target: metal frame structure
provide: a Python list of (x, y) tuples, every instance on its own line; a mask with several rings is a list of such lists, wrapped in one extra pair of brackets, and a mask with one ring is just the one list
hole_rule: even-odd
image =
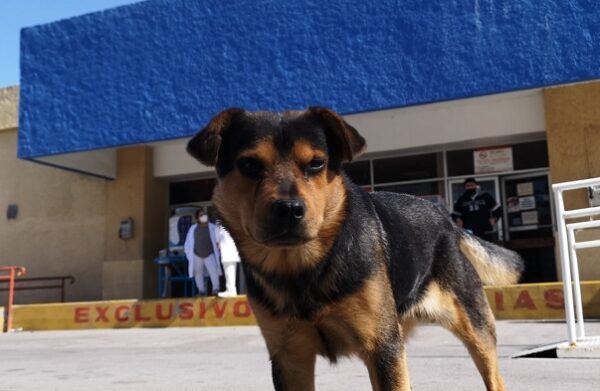
[(581, 294), (578, 263), (576, 250), (600, 247), (600, 240), (576, 242), (575, 232), (579, 230), (600, 227), (600, 220), (593, 220), (584, 222), (568, 223), (567, 220), (600, 215), (600, 207), (591, 207), (566, 211), (564, 205), (563, 192), (572, 190), (585, 189), (594, 185), (600, 185), (600, 178), (592, 178), (588, 179), (561, 183), (552, 186), (555, 197), (555, 204), (562, 270), (566, 321), (567, 321), (568, 344), (571, 349), (585, 344), (587, 350), (600, 348), (600, 337), (586, 337)]
[(0, 272), (7, 272), (7, 275), (0, 275), (0, 281), (8, 281), (9, 286), (8, 289), (8, 299), (7, 308), (6, 325), (4, 331), (8, 332), (12, 331), (12, 316), (14, 296), (15, 278), (26, 274), (26, 268), (19, 266), (6, 266), (4, 267), (0, 267)]
[(600, 215), (600, 207), (591, 207), (565, 211), (563, 192), (580, 189), (586, 189), (587, 187), (600, 184), (600, 177), (554, 184), (552, 188), (555, 199), (554, 204), (559, 241), (563, 283), (565, 312), (568, 340), (541, 346), (518, 353), (512, 356), (513, 358), (526, 357), (588, 358), (600, 358), (600, 336), (586, 336), (585, 332), (582, 299), (576, 250), (589, 248), (600, 247), (600, 240), (576, 241), (575, 233), (579, 230), (600, 227), (600, 220), (593, 220), (582, 222), (567, 223), (568, 220)]
[[(14, 281), (14, 286), (6, 288), (2, 287), (0, 288), (0, 292), (12, 290), (14, 291), (21, 290), (40, 290), (55, 289), (60, 290), (60, 301), (64, 303), (66, 296), (66, 284), (67, 282), (72, 285), (75, 281), (75, 277), (68, 275), (63, 276), (42, 277), (26, 278), (20, 278)], [(3, 279), (0, 279), (0, 283), (5, 282)], [(50, 284), (45, 283), (50, 281)]]

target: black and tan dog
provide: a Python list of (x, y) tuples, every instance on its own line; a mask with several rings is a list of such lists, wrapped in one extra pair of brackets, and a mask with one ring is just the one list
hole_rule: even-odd
[(522, 269), (521, 260), (516, 254), (468, 235), (455, 226), (448, 217), (429, 202), (412, 196), (381, 192), (367, 193), (351, 182), (341, 171), (342, 163), (353, 159), (365, 149), (365, 140), (337, 114), (323, 107), (281, 113), (259, 112), (253, 113), (238, 109), (229, 109), (217, 115), (188, 145), (188, 152), (203, 163), (216, 167), (218, 182), (212, 200), (239, 248), (247, 276), (248, 296), (267, 346), (272, 363), (272, 376), (276, 390), (313, 390), (316, 355), (322, 355), (334, 362), (341, 356), (356, 354), (365, 362), (374, 390), (410, 390), (404, 343), (407, 334), (418, 321), (437, 321), (464, 342), (482, 376), (488, 390), (504, 390), (504, 384), (497, 367), (494, 319), (482, 288), (482, 283), (515, 283)]

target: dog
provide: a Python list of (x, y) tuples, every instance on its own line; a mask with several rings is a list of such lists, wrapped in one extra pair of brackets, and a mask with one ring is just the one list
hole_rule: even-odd
[(366, 365), (373, 390), (410, 390), (410, 383), (406, 360), (405, 343), (408, 334), (419, 321), (435, 321), (452, 332), (465, 344), (479, 371), (488, 390), (504, 390), (505, 386), (497, 367), (495, 321), (481, 284), (514, 284), (523, 270), (523, 262), (516, 253), (476, 238), (457, 227), (448, 215), (428, 201), (408, 195), (384, 192), (368, 193), (351, 182), (342, 169), (343, 163), (357, 158), (366, 148), (365, 139), (338, 114), (327, 108), (311, 107), (303, 111), (269, 112), (251, 112), (234, 107), (217, 114), (187, 145), (188, 153), (204, 164), (215, 167), (218, 179), (212, 199), (224, 226), (230, 231), (239, 250), (247, 280), (248, 298), (269, 351), (274, 390), (314, 390), (316, 355), (324, 356), (334, 363), (340, 357), (357, 354)]

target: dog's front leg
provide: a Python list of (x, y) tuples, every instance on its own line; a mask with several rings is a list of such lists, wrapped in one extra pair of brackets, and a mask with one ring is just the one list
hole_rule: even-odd
[(318, 349), (319, 337), (314, 328), (308, 322), (290, 319), (273, 315), (259, 303), (250, 298), (253, 310), (268, 349), (271, 361), (274, 387), (276, 391), (313, 391), (315, 387), (315, 371), (316, 357)]
[(280, 352), (275, 356), (271, 358), (272, 364), (272, 374), (275, 391), (314, 391), (315, 387), (314, 379), (315, 377), (315, 371), (316, 355), (308, 352)]
[(384, 341), (374, 350), (364, 355), (363, 358), (368, 369), (369, 375), (373, 390), (378, 391), (411, 391), (405, 348), (402, 341), (399, 337)]

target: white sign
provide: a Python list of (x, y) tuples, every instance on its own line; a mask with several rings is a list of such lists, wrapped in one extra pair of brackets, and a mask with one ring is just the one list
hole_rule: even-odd
[(527, 210), (534, 209), (536, 208), (536, 204), (535, 197), (533, 196), (527, 196), (525, 197), (520, 197), (519, 200), (519, 204), (520, 210)]
[(517, 195), (520, 196), (525, 196), (534, 194), (533, 183), (534, 182), (527, 182), (525, 183), (521, 183), (517, 184)]
[(523, 212), (521, 218), (522, 216), (522, 224), (525, 225), (529, 225), (538, 224), (538, 212), (536, 211), (530, 211), (526, 212)]
[(513, 171), (513, 162), (512, 147), (497, 147), (499, 148), (494, 148), (474, 150), (474, 170), (476, 174), (509, 171)]

